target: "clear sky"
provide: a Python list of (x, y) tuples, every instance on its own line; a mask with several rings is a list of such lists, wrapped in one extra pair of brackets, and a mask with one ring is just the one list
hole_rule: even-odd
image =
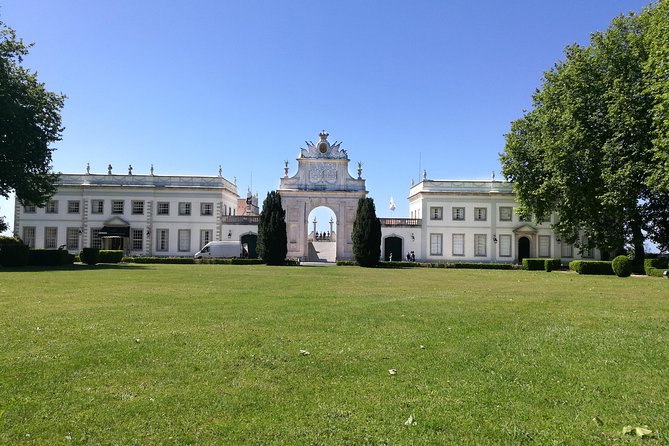
[[(368, 189), (381, 217), (392, 216), (388, 206), (391, 194), (396, 203), (395, 217), (408, 217), (407, 196), (412, 179), (418, 180), (420, 165), (432, 179), (486, 179), (500, 170), (498, 157), (511, 122), (530, 106), (532, 92), (540, 85), (542, 73), (563, 57), (563, 48), (570, 43), (587, 44), (591, 32), (604, 30), (616, 14), (638, 11), (649, 2), (638, 0), (532, 0), (504, 1), (444, 0), (440, 1), (286, 0), (191, 1), (117, 0), (0, 0), (0, 18), (26, 41), (36, 43), (24, 64), (35, 70), (48, 89), (68, 95), (62, 116), (65, 130), (53, 156), (54, 171), (82, 174), (88, 161), (93, 172), (105, 173), (108, 163), (120, 174), (132, 163), (135, 174), (147, 173), (153, 162), (156, 174), (216, 175), (220, 163), (226, 179), (236, 178), (242, 196), (250, 186), (263, 200), (267, 192), (278, 187), (285, 159), (290, 163), (290, 176), (296, 172), (296, 157), (305, 140), (315, 141), (323, 128), (349, 152), (351, 175), (361, 160)], [(0, 199), (0, 212), (13, 221), (13, 203)]]

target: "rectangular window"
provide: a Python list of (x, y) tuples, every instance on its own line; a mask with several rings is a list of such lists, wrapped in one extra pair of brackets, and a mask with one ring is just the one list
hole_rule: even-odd
[(209, 216), (213, 215), (213, 203), (207, 202), (209, 203), (201, 203), (201, 215), (204, 216)]
[(24, 227), (23, 230), (23, 242), (30, 248), (35, 248), (35, 244), (36, 228), (34, 227)]
[(476, 221), (486, 221), (487, 219), (487, 208), (477, 207), (475, 208), (474, 209), (474, 216)]
[(157, 215), (169, 215), (169, 202), (158, 202), (157, 205)]
[(190, 251), (190, 236), (191, 232), (187, 229), (179, 229), (178, 232), (178, 251), (183, 252)]
[(474, 255), (479, 257), (483, 257), (487, 256), (486, 234), (474, 234), (474, 246), (475, 250)]
[(207, 243), (211, 242), (213, 238), (213, 231), (211, 230), (201, 230), (200, 233), (200, 247), (204, 247)]
[(550, 241), (551, 237), (547, 235), (542, 235), (540, 236), (539, 237), (539, 257), (550, 257)]
[(572, 245), (568, 244), (567, 242), (563, 242), (561, 245), (561, 257), (564, 258), (569, 258), (573, 257), (573, 249)]
[(68, 203), (68, 213), (71, 214), (79, 214), (80, 212), (80, 201), (76, 200), (77, 201), (69, 200)]
[(53, 249), (57, 248), (57, 227), (46, 227), (45, 230), (45, 249)]
[(143, 230), (141, 229), (132, 229), (131, 233), (132, 241), (132, 250), (135, 251), (143, 251)]
[(452, 256), (465, 256), (465, 234), (452, 234)]
[(34, 205), (25, 205), (24, 208), (24, 213), (35, 213), (36, 211), (36, 206)]
[(443, 207), (430, 207), (430, 219), (433, 220), (442, 220), (443, 218)]
[(166, 229), (158, 229), (157, 231), (156, 244), (156, 250), (159, 251), (168, 251), (169, 247), (168, 230)]
[(124, 210), (124, 201), (122, 200), (112, 200), (112, 214), (123, 214)]
[(512, 239), (511, 235), (499, 235), (499, 257), (511, 257), (511, 251)]
[(442, 255), (443, 235), (441, 234), (430, 234), (430, 254), (433, 255)]
[(452, 219), (455, 220), (461, 220), (459, 221), (465, 220), (465, 208), (463, 207), (453, 207), (452, 210)]
[(132, 203), (132, 214), (139, 215), (145, 214), (144, 213), (144, 201), (138, 200), (133, 200)]
[(79, 250), (79, 228), (73, 228), (69, 227), (71, 228), (67, 228), (66, 239), (66, 245), (68, 250)]
[(91, 200), (91, 213), (94, 214), (102, 214), (104, 211), (104, 200)]
[(58, 201), (56, 200), (51, 200), (47, 203), (46, 208), (46, 213), (58, 213)]
[(513, 213), (512, 211), (512, 207), (500, 207), (499, 210), (499, 220), (502, 221), (512, 221), (512, 217)]
[(192, 215), (191, 214), (191, 203), (189, 202), (179, 202), (178, 207), (178, 211), (179, 215), (184, 216)]
[(587, 249), (584, 248), (582, 255), (583, 258), (593, 258), (594, 254), (593, 248)]
[(90, 233), (90, 247), (93, 248), (101, 249), (102, 245), (102, 240), (99, 234), (99, 233), (101, 229), (99, 228), (91, 228)]

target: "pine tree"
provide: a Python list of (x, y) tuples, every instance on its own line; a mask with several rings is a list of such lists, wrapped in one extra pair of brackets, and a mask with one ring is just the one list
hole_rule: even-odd
[(280, 265), (284, 264), (287, 253), (287, 238), (285, 218), (285, 211), (282, 206), (280, 194), (275, 191), (270, 191), (263, 203), (262, 211), (260, 214), (258, 228), (257, 251), (258, 255), (269, 265)]
[(374, 202), (372, 198), (360, 198), (358, 205), (352, 233), (353, 251), (356, 260), (361, 266), (368, 267), (374, 266), (378, 264), (381, 252), (381, 225), (379, 220), (376, 215)]

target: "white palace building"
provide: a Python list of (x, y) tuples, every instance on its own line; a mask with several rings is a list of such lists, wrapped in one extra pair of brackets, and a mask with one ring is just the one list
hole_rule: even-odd
[[(210, 240), (237, 240), (246, 245), (251, 256), (255, 254), (258, 220), (257, 196), (240, 197), (236, 183), (222, 177), (220, 167), (218, 176), (154, 175), (153, 170), (147, 175), (133, 174), (131, 166), (124, 174), (113, 173), (110, 165), (106, 174), (85, 173), (60, 175), (57, 192), (45, 207), (22, 206), (17, 202), (15, 208), (14, 233), (33, 248), (64, 248), (75, 254), (83, 247), (124, 250), (128, 256), (192, 256)], [(598, 257), (598, 252), (580, 252), (577, 247), (562, 242), (551, 228), (551, 222), (538, 223), (520, 220), (514, 211), (518, 205), (510, 183), (502, 181), (468, 181), (430, 180), (424, 172), (422, 180), (409, 189), (409, 218), (382, 218), (382, 258), (402, 261), (412, 251), (418, 261), (441, 262), (517, 262), (527, 257), (552, 257), (564, 260)], [(355, 177), (350, 175), (348, 151), (328, 141), (328, 132), (322, 131), (316, 144), (308, 142), (297, 157), (297, 172), (290, 177), (287, 162), (278, 188), (286, 214), (288, 257), (315, 261), (353, 258), (351, 235), (358, 199), (368, 195), (360, 163)], [(310, 213), (318, 207), (327, 207), (336, 215), (330, 224), (331, 231), (318, 235), (308, 220)]]

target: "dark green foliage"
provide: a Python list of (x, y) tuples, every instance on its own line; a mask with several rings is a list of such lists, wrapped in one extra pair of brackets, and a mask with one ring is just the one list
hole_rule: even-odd
[[(196, 259), (189, 257), (124, 257), (123, 261), (128, 263), (147, 264), (192, 264), (197, 263)], [(217, 259), (220, 260), (231, 260), (229, 259)]]
[(99, 248), (94, 248), (87, 247), (82, 249), (79, 256), (81, 262), (90, 265), (96, 265), (99, 261)]
[(265, 264), (264, 260), (256, 258), (202, 258), (195, 263), (206, 264), (219, 264), (246, 265)]
[(447, 268), (470, 269), (483, 269), (506, 270), (511, 270), (514, 266), (510, 263), (477, 263), (459, 262), (457, 263), (451, 263), (447, 264)]
[(359, 266), (357, 262), (353, 260), (337, 260), (336, 263), (337, 266)]
[(598, 261), (580, 260), (576, 260), (569, 263), (569, 269), (574, 271), (579, 274), (600, 275), (613, 275), (614, 273), (610, 261)]
[(544, 259), (544, 269), (546, 272), (550, 272), (561, 268), (561, 260), (559, 259)]
[(29, 265), (38, 266), (59, 266), (69, 264), (69, 254), (66, 250), (52, 249), (29, 249)]
[(29, 247), (22, 244), (0, 244), (0, 264), (4, 267), (22, 267), (28, 265), (29, 261)]
[(522, 262), (522, 269), (527, 270), (541, 271), (545, 270), (545, 258), (525, 258)]
[(19, 239), (15, 237), (0, 236), (0, 246), (11, 245), (23, 245), (23, 242)]
[(629, 277), (632, 272), (632, 265), (628, 257), (623, 255), (615, 257), (612, 261), (611, 265), (614, 272), (618, 277)]
[(664, 277), (664, 272), (668, 270), (665, 268), (652, 268), (652, 267), (647, 270), (647, 274), (648, 276), (657, 277)]
[(98, 263), (120, 263), (123, 258), (123, 254), (124, 254), (122, 250), (100, 250), (99, 253)]
[(282, 206), (280, 194), (276, 191), (270, 191), (263, 203), (262, 210), (259, 217), (257, 243), (256, 248), (258, 256), (264, 260), (267, 265), (284, 265), (287, 253), (287, 238), (285, 218), (285, 211)]
[(18, 39), (14, 30), (0, 22), (0, 155), (0, 196), (8, 197), (10, 193), (15, 192), (17, 201), (24, 204), (44, 205), (56, 190), (57, 175), (51, 172), (52, 149), (48, 145), (60, 140), (62, 131), (60, 111), (64, 103), (64, 96), (47, 91), (43, 83), (39, 82), (35, 73), (21, 65), (31, 46)]
[(360, 266), (367, 267), (377, 266), (381, 252), (381, 225), (379, 220), (376, 215), (374, 202), (372, 198), (361, 198), (359, 200), (352, 232), (353, 252), (356, 260)]
[(661, 269), (667, 269), (669, 262), (669, 258), (665, 257), (657, 257), (655, 258), (646, 258), (644, 262), (644, 270), (647, 275), (650, 275), (648, 271), (652, 268)]

